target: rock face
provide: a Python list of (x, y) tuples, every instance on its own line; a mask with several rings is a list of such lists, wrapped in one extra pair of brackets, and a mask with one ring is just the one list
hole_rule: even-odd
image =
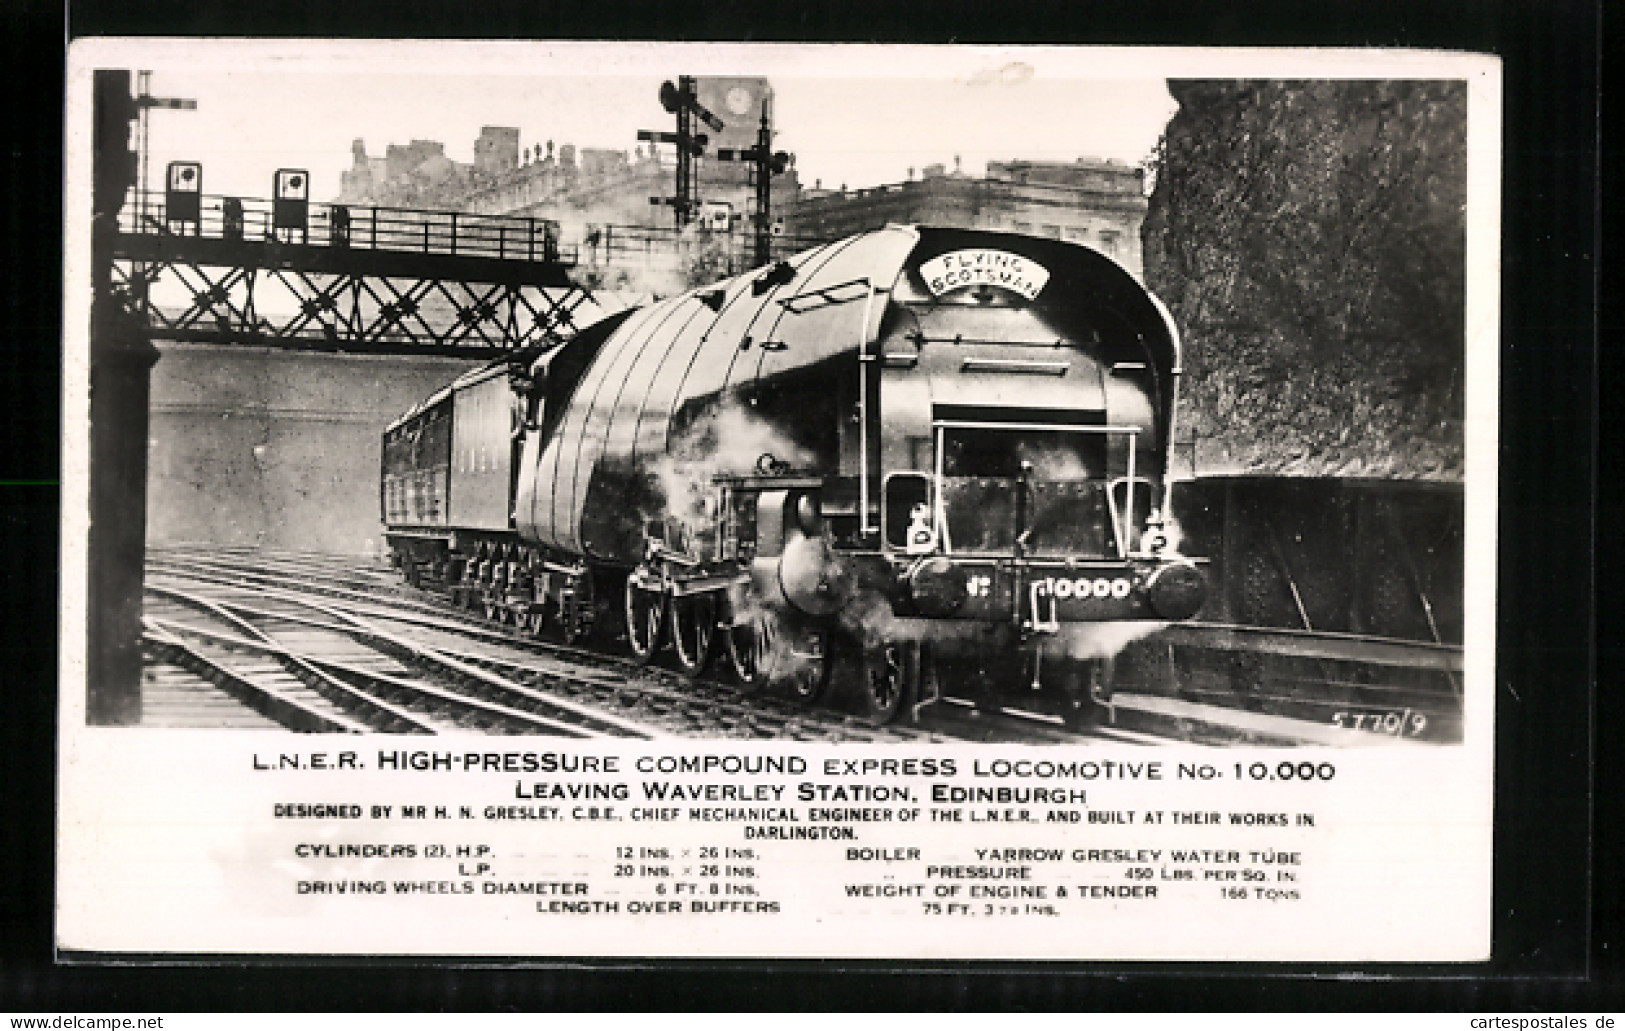
[(1186, 341), (1186, 371), (1180, 439), (1193, 439), (1197, 470), (1459, 480), (1464, 462), (1466, 95), (1464, 83), (1429, 81), (1317, 82), (1175, 80), (1168, 87), (1180, 106), (1165, 134), (1144, 234), (1146, 281), (1169, 305)]

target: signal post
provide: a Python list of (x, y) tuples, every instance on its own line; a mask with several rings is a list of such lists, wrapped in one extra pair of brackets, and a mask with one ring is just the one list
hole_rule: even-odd
[(150, 370), (158, 357), (140, 317), (112, 288), (113, 249), (118, 233), (118, 216), (127, 191), (135, 182), (137, 154), (129, 149), (131, 122), (139, 118), (138, 100), (131, 96), (129, 72), (97, 70), (94, 79), (94, 143), (92, 259), (93, 291), (90, 334), (90, 435), (87, 612), (87, 720), (94, 725), (134, 724), (141, 720), (142, 602), (146, 523), (146, 482)]
[(676, 117), (675, 133), (639, 130), (636, 137), (641, 141), (674, 144), (676, 149), (674, 197), (650, 197), (650, 204), (673, 206), (677, 229), (682, 229), (688, 225), (699, 205), (693, 167), (694, 159), (702, 156), (709, 141), (707, 134), (696, 132), (694, 124), (696, 119), (720, 134), (724, 129), (725, 123), (696, 99), (695, 76), (680, 76), (675, 86), (670, 80), (663, 83), (659, 92), (659, 100), (665, 110)]
[(771, 198), (772, 176), (784, 173), (792, 160), (791, 155), (783, 151), (774, 152), (772, 148), (773, 134), (769, 102), (764, 99), (756, 143), (753, 147), (742, 149), (719, 149), (718, 160), (733, 160), (749, 162), (751, 180), (754, 191), (754, 209), (752, 216), (754, 235), (753, 265), (757, 267), (765, 266), (771, 259), (771, 243), (772, 227)]

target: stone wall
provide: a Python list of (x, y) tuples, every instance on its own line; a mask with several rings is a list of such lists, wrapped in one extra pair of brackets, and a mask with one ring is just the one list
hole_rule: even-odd
[(194, 542), (356, 554), (378, 551), (381, 543), (378, 496), (380, 434), (390, 421), (477, 363), (455, 359), (329, 355), (246, 347), (160, 343), (161, 358), (152, 370), (149, 437), (148, 540), (152, 544)]

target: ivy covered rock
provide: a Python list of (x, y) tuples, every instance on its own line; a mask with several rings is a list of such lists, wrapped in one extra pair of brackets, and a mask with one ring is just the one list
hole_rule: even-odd
[(1465, 287), (1466, 91), (1464, 83), (1432, 81), (1174, 81), (1168, 87), (1180, 106), (1162, 140), (1144, 236), (1147, 283), (1169, 304), (1185, 338), (1187, 376), (1182, 387), (1181, 438), (1194, 438), (1198, 471), (1460, 479), (1463, 463)]

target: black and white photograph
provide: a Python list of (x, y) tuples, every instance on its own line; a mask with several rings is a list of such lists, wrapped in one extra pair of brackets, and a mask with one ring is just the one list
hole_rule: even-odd
[(84, 39), (69, 52), (62, 583), (62, 629), (58, 947), (81, 955), (309, 953), (413, 955), (1469, 961), (1488, 955), (1495, 608), (1500, 80), (1495, 58), (1434, 52), (1017, 47)]

